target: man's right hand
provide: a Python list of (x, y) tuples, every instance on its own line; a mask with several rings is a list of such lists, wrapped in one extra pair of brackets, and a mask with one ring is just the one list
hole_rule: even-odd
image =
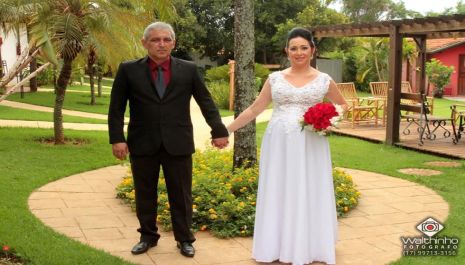
[(120, 143), (114, 143), (112, 146), (112, 151), (114, 156), (120, 160), (124, 160), (128, 154), (129, 153), (127, 144), (124, 142)]

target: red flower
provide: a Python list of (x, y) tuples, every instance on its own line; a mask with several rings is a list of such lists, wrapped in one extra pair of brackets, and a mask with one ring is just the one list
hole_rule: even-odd
[(335, 120), (331, 120), (335, 117), (340, 116), (334, 105), (330, 103), (319, 103), (315, 105), (308, 108), (303, 117), (302, 130), (305, 126), (310, 125), (312, 130), (318, 132), (325, 132), (331, 126), (336, 125), (331, 123)]
[(8, 252), (10, 249), (10, 247), (6, 245), (4, 246), (3, 247), (3, 251)]

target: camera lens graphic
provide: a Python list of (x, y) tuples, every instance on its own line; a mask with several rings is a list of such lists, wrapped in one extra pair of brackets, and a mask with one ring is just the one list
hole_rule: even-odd
[(439, 230), (439, 226), (437, 222), (428, 221), (428, 222), (423, 223), (422, 226), (422, 230), (426, 232), (430, 232), (437, 231)]

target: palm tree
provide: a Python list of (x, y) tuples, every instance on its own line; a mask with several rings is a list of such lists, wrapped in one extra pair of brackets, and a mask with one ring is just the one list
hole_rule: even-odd
[(153, 11), (150, 4), (153, 1), (139, 1), (142, 5), (132, 10), (116, 5), (111, 1), (101, 0), (45, 0), (40, 3), (39, 16), (47, 27), (55, 47), (62, 61), (58, 76), (54, 110), (54, 132), (55, 144), (64, 144), (64, 140), (62, 110), (67, 86), (70, 80), (73, 62), (91, 43), (104, 54), (110, 64), (123, 58), (133, 58), (142, 53), (138, 43), (143, 28), (148, 22)]

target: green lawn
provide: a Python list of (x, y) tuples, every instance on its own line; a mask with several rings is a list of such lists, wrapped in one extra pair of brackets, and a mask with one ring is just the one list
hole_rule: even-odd
[[(109, 102), (110, 100), (110, 96), (105, 94), (100, 97), (96, 97), (97, 104), (93, 106), (89, 104), (90, 100), (90, 95), (86, 93), (77, 93), (67, 92), (65, 98), (64, 105), (64, 109), (81, 111), (93, 113), (106, 114), (108, 113)], [(55, 94), (52, 92), (39, 92), (35, 93), (26, 93), (24, 99), (21, 99), (19, 94), (14, 94), (8, 97), (8, 100), (20, 102), (49, 107), (53, 107), (54, 105)], [(227, 116), (234, 115), (234, 112), (227, 110), (220, 109), (220, 114), (222, 117)], [(129, 112), (126, 110), (126, 116), (129, 116)]]
[(0, 160), (0, 168), (2, 168), (0, 176), (0, 214), (1, 218), (0, 227), (0, 245), (8, 245), (34, 264), (42, 265), (111, 264), (130, 264), (110, 255), (79, 243), (55, 232), (41, 223), (28, 209), (27, 201), (30, 194), (36, 189), (52, 181), (77, 173), (116, 164), (115, 160), (112, 156), (106, 132), (88, 132), (64, 131), (67, 137), (88, 139), (91, 143), (83, 145), (68, 145), (64, 146), (44, 145), (33, 140), (39, 137), (49, 137), (53, 134), (51, 130), (16, 128), (0, 128), (1, 141), (0, 148), (3, 159)]
[[(109, 78), (103, 78), (102, 81), (102, 85), (105, 86), (109, 86), (111, 87), (113, 83), (113, 80), (115, 79)], [(85, 76), (84, 78), (84, 82), (89, 83), (89, 79), (88, 76)], [(97, 83), (97, 79), (98, 78), (94, 77), (94, 82)]]
[[(90, 85), (85, 85), (85, 84), (81, 86), (80, 84), (75, 83), (71, 85), (68, 85), (67, 90), (71, 90), (87, 92), (88, 92), (90, 96)], [(102, 92), (105, 93), (109, 93), (111, 92), (111, 88), (105, 87), (106, 86), (102, 87)], [(43, 85), (45, 86), (41, 86), (41, 88), (52, 89), (54, 89), (52, 85)], [(95, 86), (95, 92), (97, 96), (97, 86)]]
[[(0, 119), (11, 120), (15, 120), (38, 121), (53, 121), (53, 113), (32, 110), (20, 109), (4, 106), (0, 106)], [(99, 119), (86, 118), (80, 117), (67, 115), (63, 115), (64, 122), (77, 123), (107, 124), (107, 120)]]
[[(31, 192), (49, 182), (80, 172), (111, 165), (117, 163), (112, 157), (105, 132), (86, 132), (66, 131), (65, 135), (69, 137), (90, 139), (89, 144), (78, 146), (71, 145), (61, 146), (45, 145), (37, 143), (33, 139), (38, 137), (51, 136), (51, 130), (8, 128), (0, 128), (2, 157), (9, 158), (1, 160), (0, 165), (2, 169), (0, 191), (0, 215), (3, 219), (0, 223), (0, 244), (8, 244), (35, 264), (59, 265), (76, 264), (127, 264), (117, 258), (85, 246), (58, 234), (46, 227), (29, 212), (27, 205), (27, 199)], [(440, 234), (465, 238), (465, 207), (464, 203), (465, 177), (464, 163), (461, 168), (439, 168), (445, 174), (428, 177), (415, 177), (399, 173), (396, 169), (410, 167), (433, 168), (422, 164), (427, 161), (450, 161), (443, 158), (394, 147), (362, 141), (357, 139), (339, 136), (329, 136), (334, 166), (366, 170), (380, 173), (420, 183), (438, 192), (450, 205), (451, 212), (445, 224), (446, 229)], [(431, 258), (419, 257), (402, 259), (394, 264), (398, 265), (417, 264), (426, 264), (431, 265), (444, 264), (461, 265), (465, 256), (464, 245), (460, 244), (459, 256), (453, 258), (437, 257)], [(267, 123), (259, 123), (257, 127), (259, 142)], [(383, 158), (382, 162), (373, 163), (373, 159), (367, 159), (367, 155)]]
[[(90, 94), (84, 93), (75, 93), (69, 92), (65, 94), (64, 109), (80, 111), (102, 114), (107, 114), (110, 100), (110, 96), (105, 94), (100, 97), (96, 97), (96, 105), (90, 105)], [(13, 94), (7, 98), (8, 100), (49, 107), (54, 107), (55, 94), (52, 92), (37, 92), (35, 93), (26, 93), (24, 98), (22, 100), (19, 94)]]

